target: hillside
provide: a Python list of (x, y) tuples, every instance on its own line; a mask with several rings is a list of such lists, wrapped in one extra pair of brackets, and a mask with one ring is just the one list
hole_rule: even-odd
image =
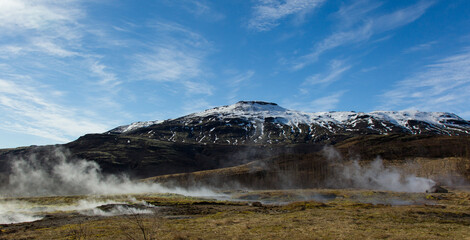
[[(454, 114), (446, 113), (407, 111), (400, 112), (380, 111), (368, 113), (346, 112), (332, 112), (308, 113), (285, 109), (273, 103), (259, 102), (239, 102), (234, 105), (219, 107), (177, 118), (163, 121), (140, 122), (118, 127), (102, 134), (87, 134), (72, 142), (63, 145), (26, 147), (0, 150), (0, 166), (1, 178), (6, 180), (11, 169), (11, 163), (23, 159), (51, 168), (57, 159), (65, 156), (69, 161), (77, 161), (83, 159), (96, 162), (105, 174), (125, 174), (138, 179), (160, 176), (150, 181), (178, 180), (182, 184), (190, 181), (205, 182), (209, 179), (225, 182), (233, 180), (248, 186), (267, 187), (279, 186), (276, 181), (285, 181), (290, 183), (282, 185), (288, 187), (309, 187), (322, 185), (327, 176), (332, 176), (334, 171), (331, 160), (324, 151), (325, 146), (333, 146), (344, 161), (356, 159), (365, 164), (379, 156), (384, 159), (384, 164), (392, 164), (404, 169), (412, 169), (406, 166), (408, 161), (426, 165), (428, 170), (413, 168), (414, 174), (437, 178), (441, 175), (456, 175), (469, 180), (470, 172), (469, 156), (470, 152), (470, 123)], [(291, 176), (288, 180), (278, 178), (280, 173)], [(57, 149), (64, 153), (57, 155)]]
[(333, 144), (348, 138), (361, 135), (378, 135), (398, 133), (409, 134), (453, 135), (451, 136), (470, 135), (470, 123), (454, 114), (441, 112), (430, 112), (408, 111), (395, 112), (389, 111), (377, 111), (369, 113), (351, 112), (329, 112), (309, 113), (285, 109), (273, 103), (250, 101), (242, 101), (233, 105), (213, 108), (206, 111), (156, 123), (151, 122), (128, 125), (134, 127), (119, 127), (108, 132), (108, 134), (119, 134), (129, 136), (136, 136), (174, 142), (209, 143), (238, 145), (243, 144), (275, 144), (298, 143), (310, 143)]
[(442, 184), (466, 184), (470, 182), (470, 137), (448, 136), (422, 136), (397, 134), (381, 136), (372, 135), (352, 138), (341, 143), (334, 145), (333, 152), (322, 150), (309, 152), (287, 151), (262, 159), (257, 159), (251, 162), (237, 166), (196, 172), (164, 175), (145, 179), (146, 181), (163, 183), (172, 186), (176, 184), (190, 187), (199, 185), (220, 187), (241, 186), (263, 189), (329, 187), (348, 187), (347, 183), (334, 181), (344, 176), (344, 165), (350, 164), (356, 159), (365, 170), (378, 157), (383, 158), (383, 165), (376, 169), (378, 174), (395, 170), (403, 174), (409, 174), (432, 179)]

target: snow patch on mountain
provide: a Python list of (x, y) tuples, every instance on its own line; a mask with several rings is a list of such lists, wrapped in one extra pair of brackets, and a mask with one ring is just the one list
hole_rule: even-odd
[[(426, 131), (438, 130), (442, 134), (449, 134), (448, 130), (463, 132), (468, 134), (470, 130), (470, 123), (456, 115), (451, 113), (441, 112), (422, 112), (413, 110), (409, 111), (374, 111), (369, 113), (349, 111), (335, 112), (320, 112), (310, 113), (286, 109), (274, 103), (255, 101), (241, 101), (236, 104), (209, 109), (202, 112), (192, 114), (176, 119), (168, 120), (164, 122), (178, 122), (188, 127), (195, 124), (214, 121), (221, 121), (229, 125), (235, 120), (236, 124), (242, 126), (253, 126), (263, 136), (263, 131), (264, 123), (270, 122), (280, 126), (283, 125), (291, 126), (293, 131), (303, 132), (299, 125), (307, 125), (309, 129), (313, 126), (317, 125), (327, 129), (332, 132), (336, 132), (336, 129), (342, 129), (345, 131), (358, 131), (358, 128), (363, 127), (382, 133), (392, 132), (392, 128), (401, 127), (405, 132), (418, 133), (422, 131), (415, 125), (419, 122)], [(118, 127), (106, 133), (124, 133), (153, 125), (162, 123), (164, 121), (149, 121), (145, 122), (138, 122), (128, 125)]]
[(137, 122), (127, 125), (120, 126), (113, 129), (107, 132), (109, 134), (113, 133), (114, 134), (119, 134), (128, 132), (141, 128), (146, 127), (164, 122), (160, 120), (154, 120), (156, 121), (151, 121)]
[(375, 111), (370, 114), (378, 119), (387, 121), (403, 126), (407, 126), (409, 120), (413, 120), (425, 122), (435, 125), (441, 125), (445, 124), (450, 125), (457, 125), (453, 123), (456, 121), (461, 122), (466, 122), (465, 120), (454, 114), (445, 112), (431, 112), (409, 111)]
[(259, 122), (263, 122), (270, 117), (274, 122), (294, 126), (301, 124), (311, 125), (316, 124), (323, 126), (327, 126), (333, 124), (340, 126), (349, 125), (353, 124), (356, 120), (368, 118), (371, 125), (373, 119), (384, 122), (383, 121), (405, 128), (409, 128), (409, 120), (425, 122), (432, 125), (443, 127), (446, 125), (453, 126), (458, 126), (465, 125), (470, 126), (467, 121), (452, 113), (440, 112), (422, 112), (413, 110), (411, 111), (376, 111), (368, 113), (351, 111), (337, 112), (320, 112), (310, 113), (286, 109), (274, 103), (270, 103), (253, 101), (242, 101), (232, 105), (218, 107), (201, 112), (188, 115), (184, 119), (191, 119), (197, 117), (205, 118), (206, 117), (216, 117), (222, 120), (227, 119), (240, 118), (248, 120), (254, 123)]

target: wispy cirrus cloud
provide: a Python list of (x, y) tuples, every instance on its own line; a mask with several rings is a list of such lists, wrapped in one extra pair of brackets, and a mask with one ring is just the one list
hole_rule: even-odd
[(197, 51), (187, 50), (183, 50), (173, 46), (157, 46), (151, 52), (135, 56), (136, 62), (134, 67), (134, 71), (138, 72), (140, 80), (149, 80), (163, 83), (180, 85), (189, 94), (203, 94), (212, 95), (213, 88), (210, 84), (203, 80), (199, 79), (203, 72), (203, 60), (205, 53)]
[(187, 11), (197, 17), (206, 19), (210, 21), (219, 21), (225, 18), (225, 16), (219, 12), (215, 11), (209, 2), (204, 0), (185, 0), (181, 2), (183, 3), (178, 2), (177, 4), (184, 8)]
[(183, 104), (182, 112), (178, 113), (180, 115), (179, 116), (187, 114), (189, 114), (202, 111), (210, 108), (215, 107), (210, 104), (204, 99), (203, 98), (199, 98), (197, 99), (186, 99)]
[(452, 111), (459, 114), (463, 114), (463, 117), (469, 118), (468, 109), (468, 104), (470, 101), (470, 48), (467, 48), (459, 53), (439, 60), (432, 64), (428, 65), (422, 70), (410, 77), (398, 82), (393, 88), (380, 96), (383, 103), (379, 108), (384, 109), (417, 109), (425, 111)]
[[(16, 58), (26, 64), (28, 61), (33, 62), (39, 62), (47, 58), (57, 62), (63, 61), (64, 58), (68, 58), (75, 57), (75, 63), (90, 61), (101, 56), (94, 54), (87, 54), (94, 47), (85, 45), (83, 38), (87, 35), (92, 37), (94, 31), (92, 26), (88, 25), (84, 20), (87, 16), (86, 12), (82, 5), (83, 1), (75, 0), (54, 1), (50, 0), (6, 0), (0, 2), (0, 36), (4, 35), (10, 40), (8, 44), (0, 45), (0, 52), (8, 53), (8, 58), (12, 59)], [(48, 70), (46, 66), (44, 71)]]
[(83, 34), (79, 22), (86, 16), (85, 12), (80, 6), (79, 2), (74, 0), (59, 1), (43, 0), (4, 0), (0, 2), (0, 36), (9, 37), (5, 39), (15, 39), (15, 48), (9, 48), (11, 54), (43, 53), (54, 56), (63, 57), (69, 57), (78, 54), (72, 49), (80, 45), (78, 42)]
[(193, 95), (197, 94), (202, 95), (212, 95), (214, 90), (214, 88), (211, 84), (206, 81), (202, 80), (186, 80), (181, 82), (184, 87), (186, 91), (186, 95)]
[(383, 3), (377, 1), (363, 0), (356, 0), (351, 2), (353, 3), (348, 5), (343, 4), (337, 12), (332, 15), (339, 20), (338, 25), (339, 28), (344, 29), (351, 27), (364, 20), (365, 16), (376, 9), (380, 7)]
[(248, 24), (248, 28), (253, 29), (257, 31), (268, 31), (274, 28), (279, 25), (280, 20), (287, 17), (292, 15), (296, 16), (300, 16), (310, 12), (321, 5), (325, 0), (287, 0), (283, 1), (275, 0), (259, 0), (257, 4), (253, 8), (252, 18), (250, 20)]
[(9, 45), (4, 45), (0, 46), (0, 58), (4, 59), (8, 59), (12, 57), (10, 56), (16, 56), (22, 53), (24, 50), (22, 46), (11, 44), (7, 44)]
[(109, 87), (107, 88), (113, 89), (122, 83), (113, 72), (109, 71), (107, 66), (103, 64), (98, 61), (96, 61), (91, 64), (90, 69), (93, 75), (97, 76), (99, 79), (98, 84), (104, 86)]
[(422, 51), (430, 49), (430, 48), (438, 43), (438, 41), (429, 41), (431, 42), (422, 43), (404, 50), (404, 51), (402, 52), (406, 54), (415, 52), (419, 51)]
[(7, 58), (24, 57), (30, 55), (38, 54), (42, 54), (53, 57), (63, 58), (79, 56), (81, 55), (74, 49), (69, 48), (63, 44), (59, 43), (58, 39), (52, 39), (48, 37), (42, 36), (40, 37), (30, 38), (28, 42), (13, 44), (4, 45), (0, 45), (0, 53), (3, 53), (0, 57), (5, 59)]
[(244, 99), (239, 99), (239, 93), (242, 87), (246, 86), (255, 74), (255, 71), (251, 70), (247, 70), (249, 71), (238, 73), (227, 81), (227, 84), (230, 88), (227, 98), (230, 102), (235, 102)]
[[(307, 77), (299, 86), (299, 94), (294, 95), (292, 99), (286, 100), (285, 105), (292, 108), (307, 111), (326, 111), (333, 110), (340, 103), (340, 99), (346, 91), (346, 90), (337, 91), (333, 90), (333, 93), (323, 97), (317, 98), (327, 92), (331, 92), (328, 87), (335, 82), (340, 80), (345, 73), (354, 66), (346, 61), (347, 60), (333, 59), (327, 65), (326, 69), (313, 75)], [(317, 97), (314, 99), (311, 97)]]
[(135, 60), (133, 71), (140, 80), (149, 80), (169, 84), (176, 84), (182, 87), (186, 94), (202, 94), (211, 95), (214, 87), (201, 78), (206, 73), (204, 63), (205, 58), (211, 50), (211, 44), (203, 36), (180, 25), (175, 23), (165, 22), (159, 22), (151, 25), (155, 28), (160, 39), (160, 41), (146, 48), (147, 52), (136, 54), (134, 58)]
[(51, 39), (47, 39), (46, 37), (42, 37), (40, 38), (32, 39), (32, 44), (35, 48), (30, 50), (34, 51), (38, 51), (52, 56), (63, 57), (70, 57), (79, 55), (79, 53), (78, 53), (73, 50), (69, 50), (57, 42), (57, 40)]
[[(299, 58), (299, 60), (295, 63), (293, 68), (296, 70), (301, 69), (308, 65), (317, 61), (320, 55), (329, 50), (345, 45), (367, 41), (375, 35), (395, 29), (411, 23), (415, 21), (423, 15), (429, 7), (433, 5), (435, 1), (420, 1), (420, 2), (405, 8), (400, 9), (388, 14), (370, 17), (365, 17), (369, 12), (375, 9), (374, 5), (370, 6), (366, 4), (360, 4), (350, 8), (344, 12), (358, 11), (360, 12), (359, 16), (363, 16), (365, 20), (359, 21), (356, 20), (357, 24), (348, 28), (343, 29), (344, 26), (340, 27), (338, 31), (335, 32), (315, 45), (312, 52)], [(348, 18), (348, 14), (342, 13), (338, 15)], [(365, 8), (361, 12), (360, 7)]]
[(30, 79), (19, 76), (11, 76), (11, 79), (0, 79), (0, 110), (10, 114), (4, 114), (0, 122), (0, 128), (5, 130), (18, 132), (37, 136), (55, 141), (63, 142), (67, 142), (84, 133), (97, 132), (102, 132), (110, 127), (96, 122), (94, 118), (90, 116), (86, 116), (83, 111), (61, 105), (56, 103), (57, 98), (61, 93), (40, 84)]
[[(107, 106), (114, 106), (104, 111), (117, 112), (119, 105), (113, 97), (114, 92), (110, 94), (110, 89), (114, 89), (120, 83), (116, 74), (100, 60), (104, 57), (95, 52), (94, 44), (90, 44), (90, 40), (98, 42), (102, 40), (100, 36), (96, 34), (95, 27), (87, 17), (87, 13), (83, 1), (73, 0), (56, 1), (50, 0), (1, 0), (0, 8), (0, 64), (4, 70), (0, 73), (0, 102), (1, 126), (2, 130), (38, 136), (51, 142), (55, 141), (62, 142), (70, 141), (81, 135), (91, 132), (101, 132), (109, 128), (108, 123), (115, 121), (99, 117), (104, 108), (99, 108), (106, 102)], [(100, 104), (96, 104), (95, 98), (99, 92)]]
[(327, 86), (340, 79), (341, 76), (353, 66), (351, 65), (346, 63), (345, 61), (341, 60), (332, 60), (330, 62), (328, 71), (325, 73), (318, 73), (310, 76), (306, 78), (306, 79), (301, 85), (301, 92), (305, 93), (308, 92), (305, 88), (306, 87), (319, 85), (323, 86)]
[(310, 111), (316, 112), (321, 111), (330, 111), (336, 108), (336, 107), (340, 101), (340, 99), (344, 94), (347, 91), (337, 91), (339, 92), (335, 92), (332, 94), (324, 97), (318, 98), (312, 101), (307, 108)]
[(200, 68), (202, 59), (198, 54), (189, 53), (186, 51), (181, 50), (174, 46), (158, 46), (150, 53), (142, 54), (137, 56), (137, 67), (145, 79), (153, 80), (163, 82), (167, 82), (178, 81), (184, 79), (188, 79), (196, 77), (202, 73)]
[[(78, 8), (70, 6), (78, 2), (71, 0), (60, 1), (46, 0), (2, 0), (0, 3), (0, 28), (16, 32), (20, 30), (30, 30), (34, 29), (36, 30), (53, 29), (53, 27), (57, 27), (69, 23), (75, 23), (76, 20), (83, 15), (83, 11)], [(8, 31), (3, 31), (4, 34), (13, 33)]]
[(211, 44), (205, 37), (198, 33), (180, 24), (174, 22), (160, 21), (156, 21), (158, 22), (151, 23), (150, 26), (152, 28), (156, 31), (161, 43), (171, 43), (175, 46), (188, 47), (194, 48), (209, 49), (211, 48)]

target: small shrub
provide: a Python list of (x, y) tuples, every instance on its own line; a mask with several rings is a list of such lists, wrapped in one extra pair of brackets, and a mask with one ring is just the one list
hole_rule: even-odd
[(79, 223), (70, 228), (68, 235), (70, 236), (72, 240), (85, 240), (90, 239), (90, 231), (81, 220)]

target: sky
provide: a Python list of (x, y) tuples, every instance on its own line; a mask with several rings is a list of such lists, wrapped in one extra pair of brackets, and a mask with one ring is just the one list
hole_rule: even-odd
[(100, 133), (118, 126), (138, 121), (165, 120), (214, 107), (233, 104), (242, 100), (256, 100), (276, 103), (285, 108), (309, 112), (338, 111), (411, 110), (451, 112), (470, 120), (470, 1), (464, 0), (194, 0), (0, 0), (0, 148), (66, 143), (88, 133)]

